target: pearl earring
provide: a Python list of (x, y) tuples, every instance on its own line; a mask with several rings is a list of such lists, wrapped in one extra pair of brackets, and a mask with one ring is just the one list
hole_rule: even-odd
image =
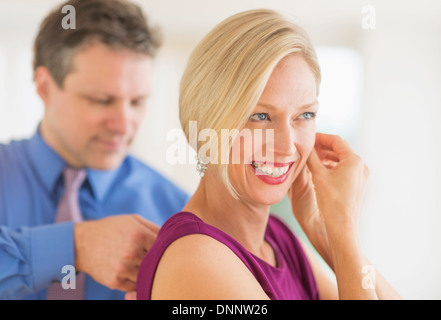
[(207, 168), (207, 164), (200, 159), (199, 156), (196, 155), (195, 158), (197, 162), (196, 165), (196, 170), (199, 174), (202, 178), (203, 177), (205, 172)]

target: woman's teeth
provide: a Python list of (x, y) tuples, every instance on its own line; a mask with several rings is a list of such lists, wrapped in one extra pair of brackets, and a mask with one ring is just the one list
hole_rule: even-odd
[(252, 164), (260, 174), (268, 175), (268, 176), (276, 178), (281, 176), (285, 174), (288, 170), (290, 166), (289, 164), (285, 166), (281, 167), (276, 167), (263, 163), (252, 162)]

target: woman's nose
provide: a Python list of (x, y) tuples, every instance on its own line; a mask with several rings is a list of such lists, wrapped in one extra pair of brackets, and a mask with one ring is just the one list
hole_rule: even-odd
[(288, 157), (292, 156), (296, 153), (295, 140), (295, 131), (293, 127), (289, 124), (283, 124), (285, 125), (280, 125), (274, 128), (274, 154), (280, 156), (284, 156)]

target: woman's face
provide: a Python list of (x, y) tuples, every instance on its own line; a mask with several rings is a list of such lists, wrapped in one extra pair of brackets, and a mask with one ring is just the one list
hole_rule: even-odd
[(318, 109), (316, 80), (304, 58), (298, 55), (289, 55), (280, 61), (272, 73), (253, 113), (241, 133), (246, 131), (251, 132), (253, 143), (253, 149), (246, 145), (244, 137), (241, 144), (237, 138), (233, 144), (232, 155), (234, 150), (240, 150), (240, 164), (230, 164), (228, 168), (231, 182), (241, 196), (243, 200), (258, 204), (271, 205), (281, 201), (305, 164), (308, 157), (314, 146), (315, 140), (315, 117)]

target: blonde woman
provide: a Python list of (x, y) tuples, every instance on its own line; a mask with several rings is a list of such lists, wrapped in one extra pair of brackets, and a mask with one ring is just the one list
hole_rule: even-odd
[[(199, 171), (204, 173), (196, 191), (182, 212), (176, 214), (164, 224), (155, 243), (146, 255), (138, 273), (137, 299), (384, 299), (398, 298), (397, 294), (385, 280), (371, 265), (361, 251), (357, 228), (357, 215), (368, 171), (362, 161), (340, 137), (315, 133), (315, 117), (318, 111), (317, 97), (320, 81), (320, 70), (314, 49), (306, 33), (299, 27), (271, 10), (252, 10), (234, 15), (220, 23), (197, 46), (191, 56), (181, 82), (180, 103), (180, 121), (189, 141), (199, 156)], [(270, 214), (270, 206), (282, 200), (289, 193), (294, 214), (311, 242), (336, 274), (337, 284), (330, 280), (320, 268), (314, 258), (284, 223)], [(196, 121), (198, 132), (208, 128), (217, 134), (218, 140), (211, 138), (207, 142), (189, 138), (191, 121)], [(226, 145), (221, 137), (225, 132), (234, 132)], [(247, 136), (252, 138), (251, 149), (247, 143)]]

